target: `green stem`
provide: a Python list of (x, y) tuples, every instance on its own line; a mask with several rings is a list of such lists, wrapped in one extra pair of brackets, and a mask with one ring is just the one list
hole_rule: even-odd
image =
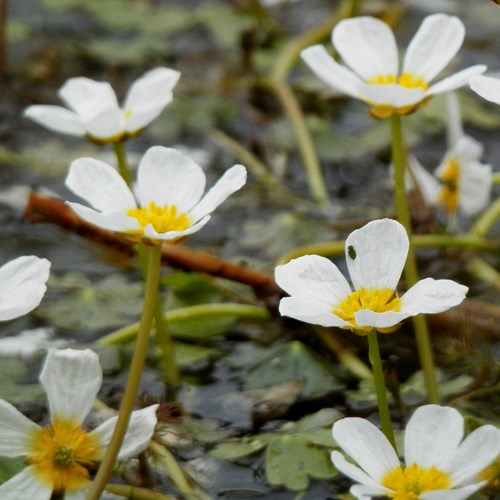
[(144, 488), (139, 487), (120, 484), (107, 484), (105, 490), (108, 492), (118, 496), (125, 497), (130, 500), (175, 500), (174, 497), (163, 494), (159, 492)]
[[(418, 274), (415, 255), (413, 248), (411, 223), (405, 184), (406, 154), (403, 142), (401, 116), (395, 113), (391, 118), (392, 146), (392, 157), (394, 168), (394, 175), (396, 210), (399, 221), (406, 229), (410, 242), (404, 273), (407, 287), (413, 286), (418, 280)], [(426, 389), (428, 401), (432, 403), (439, 403), (439, 397), (437, 383), (435, 378), (434, 361), (426, 319), (421, 314), (412, 318), (420, 361), (422, 367)]]
[(498, 197), (488, 208), (475, 222), (469, 231), (469, 235), (479, 236), (479, 237), (487, 235), (491, 229), (500, 218), (500, 197)]
[(128, 427), (129, 420), (135, 404), (148, 348), (150, 332), (157, 304), (161, 255), (161, 245), (147, 247), (148, 259), (148, 264), (145, 295), (140, 325), (125, 391), (119, 409), (117, 423), (101, 464), (92, 485), (86, 500), (98, 500), (111, 474)]
[[(262, 320), (269, 320), (271, 316), (267, 308), (256, 306), (231, 303), (225, 303), (221, 304), (205, 304), (180, 308), (164, 313), (165, 320), (170, 324), (196, 318), (204, 318), (230, 316), (243, 319)], [(137, 333), (140, 324), (137, 322), (115, 331), (98, 340), (99, 345), (110, 345), (130, 341)]]
[(113, 143), (113, 147), (117, 161), (118, 166), (118, 170), (121, 176), (125, 181), (130, 188), (132, 184), (130, 169), (128, 165), (124, 142), (120, 141)]
[(367, 335), (369, 347), (369, 357), (372, 367), (377, 400), (380, 421), (383, 433), (396, 451), (397, 452), (392, 426), (388, 403), (387, 396), (387, 391), (385, 383), (383, 370), (376, 330), (371, 330)]

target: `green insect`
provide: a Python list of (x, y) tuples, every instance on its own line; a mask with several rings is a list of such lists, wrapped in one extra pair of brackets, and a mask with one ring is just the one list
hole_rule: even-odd
[(357, 256), (356, 252), (353, 246), (349, 245), (348, 248), (348, 252), (347, 252), (349, 256), (352, 260), (355, 260)]

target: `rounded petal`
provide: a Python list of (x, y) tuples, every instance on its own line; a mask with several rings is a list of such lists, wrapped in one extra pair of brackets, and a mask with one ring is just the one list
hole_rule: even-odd
[(246, 168), (242, 165), (235, 165), (224, 173), (224, 174), (210, 190), (205, 195), (200, 201), (189, 213), (193, 220), (196, 221), (211, 213), (232, 194), (245, 185), (247, 177), (247, 173)]
[(180, 72), (167, 68), (160, 67), (149, 71), (133, 83), (128, 92), (124, 105), (124, 111), (127, 118), (125, 127), (128, 132), (134, 132), (141, 129), (157, 117), (166, 105), (171, 101), (173, 96), (172, 91), (180, 77)]
[(188, 212), (200, 199), (205, 189), (205, 175), (201, 167), (188, 157), (175, 149), (156, 146), (148, 149), (141, 160), (138, 171), (136, 194), (141, 206), (146, 206), (153, 201), (159, 206), (176, 205), (179, 212)]
[(478, 162), (468, 162), (461, 165), (459, 193), (459, 206), (463, 213), (469, 216), (476, 214), (486, 208), (489, 204), (492, 185), (492, 169), (491, 165), (485, 165)]
[(119, 108), (115, 93), (108, 82), (99, 82), (83, 77), (78, 77), (67, 80), (58, 93), (61, 99), (66, 105), (87, 121), (100, 114), (105, 110), (112, 108), (117, 109)]
[(365, 499), (365, 497), (358, 495), (366, 491), (375, 492), (375, 495), (383, 495), (392, 491), (381, 485), (364, 471), (355, 465), (347, 461), (342, 454), (334, 450), (331, 454), (331, 459), (334, 466), (337, 469), (342, 473), (360, 484), (352, 487), (350, 491), (357, 498)]
[(0, 268), (0, 320), (4, 321), (16, 318), (29, 312), (39, 305), (46, 291), (46, 282), (49, 276), (49, 272), (51, 264), (47, 259), (41, 259), (35, 256), (24, 256), (15, 259), (7, 263)]
[(427, 92), (428, 95), (434, 95), (451, 91), (465, 86), (471, 78), (485, 72), (487, 68), (485, 65), (475, 65), (462, 70), (438, 82), (430, 87)]
[(394, 311), (390, 311), (378, 313), (368, 309), (360, 310), (354, 313), (355, 324), (360, 327), (372, 327), (376, 329), (392, 327), (396, 325), (411, 315), (403, 312)]
[[(146, 408), (132, 412), (129, 423), (126, 435), (118, 456), (118, 460), (123, 460), (136, 455), (142, 451), (148, 446), (154, 431), (157, 422), (156, 411), (159, 405), (153, 405)], [(90, 434), (98, 439), (102, 447), (98, 454), (103, 456), (115, 428), (117, 417), (113, 417), (102, 424), (93, 431)]]
[(458, 157), (461, 161), (465, 162), (478, 161), (482, 155), (484, 150), (483, 146), (480, 142), (469, 136), (463, 135), (456, 141), (452, 153)]
[(47, 393), (52, 421), (59, 419), (70, 420), (77, 425), (81, 424), (90, 411), (102, 382), (102, 371), (97, 354), (89, 349), (82, 350), (66, 349), (50, 349), (40, 376), (40, 380)]
[(462, 486), (478, 480), (477, 475), (493, 462), (500, 454), (500, 429), (490, 425), (484, 425), (472, 431), (459, 446), (452, 459), (451, 468), (452, 480), (454, 486)]
[(113, 142), (121, 139), (125, 129), (125, 120), (123, 112), (120, 108), (108, 108), (86, 120), (83, 121), (88, 134), (93, 138), (105, 142)]
[(409, 73), (425, 79), (429, 83), (451, 60), (456, 54), (460, 48), (463, 42), (465, 34), (465, 28), (462, 22), (457, 17), (444, 14), (435, 14), (426, 17), (417, 32), (414, 36), (409, 45), (404, 60), (403, 69), (403, 73)]
[(139, 234), (143, 232), (143, 230), (136, 218), (127, 216), (125, 212), (115, 212), (103, 214), (80, 204), (76, 203), (67, 202), (68, 206), (80, 217), (89, 223), (104, 229), (121, 233), (135, 233)]
[(484, 76), (475, 76), (470, 78), (469, 82), (471, 89), (485, 99), (496, 104), (500, 104), (500, 79)]
[(456, 488), (449, 490), (435, 490), (422, 493), (419, 498), (423, 500), (463, 500), (467, 499), (474, 493), (479, 490), (486, 485), (486, 481), (474, 484), (461, 488)]
[(0, 497), (3, 500), (24, 500), (28, 499), (45, 500), (50, 500), (52, 496), (52, 487), (48, 486), (46, 483), (39, 480), (36, 474), (33, 466), (28, 466), (19, 473), (4, 483), (0, 487)]
[[(372, 478), (378, 483), (385, 474), (400, 466), (399, 460), (392, 446), (380, 430), (371, 423), (365, 419), (356, 417), (340, 419), (334, 423), (332, 431), (333, 437), (340, 447)], [(372, 484), (361, 481), (365, 484), (373, 486)]]
[(435, 280), (432, 278), (426, 278), (419, 281), (404, 294), (401, 298), (401, 313), (411, 316), (421, 313), (430, 314), (443, 312), (459, 304), (463, 301), (469, 288), (447, 279), (439, 280)]
[(0, 434), (0, 456), (7, 457), (15, 457), (27, 455), (27, 441), (31, 433), (40, 427), (30, 420), (21, 413), (12, 405), (4, 400), (0, 400), (0, 427), (2, 431)]
[(315, 45), (305, 49), (301, 53), (301, 57), (310, 68), (319, 78), (332, 87), (345, 94), (354, 97), (359, 98), (363, 84), (362, 80), (350, 70), (337, 62), (332, 58), (323, 46), (319, 45)]
[(277, 284), (290, 295), (302, 298), (307, 297), (311, 300), (322, 304), (322, 309), (330, 308), (330, 310), (352, 292), (350, 285), (334, 263), (325, 257), (314, 255), (307, 255), (292, 260), (286, 264), (277, 266), (275, 270), (275, 279)]
[(414, 105), (422, 101), (426, 96), (426, 91), (421, 88), (409, 88), (396, 84), (389, 85), (373, 84), (366, 84), (361, 92), (360, 98), (372, 105), (386, 105), (397, 109)]
[(81, 136), (85, 135), (86, 131), (85, 127), (81, 118), (78, 114), (65, 108), (59, 106), (45, 105), (35, 105), (29, 107), (24, 111), (23, 115), (44, 127), (56, 132), (76, 136)]
[(409, 240), (405, 229), (400, 223), (390, 219), (382, 219), (370, 222), (363, 227), (351, 233), (346, 240), (346, 258), (349, 271), (355, 290), (363, 288), (372, 289), (395, 289), (397, 285), (405, 263), (409, 246)]
[(448, 471), (464, 434), (464, 420), (460, 413), (453, 408), (436, 405), (426, 405), (417, 409), (412, 416), (407, 425), (404, 438), (405, 462), (407, 466), (415, 463), (422, 467), (427, 468), (433, 466), (443, 471)]
[(379, 76), (391, 75), (396, 76), (398, 72), (398, 52), (394, 35), (390, 27), (382, 21), (373, 17), (357, 17), (343, 20), (337, 24), (332, 33), (332, 43), (344, 61), (351, 69), (365, 80)]
[(126, 183), (117, 171), (109, 165), (101, 161), (90, 158), (81, 158), (72, 162), (65, 182), (66, 186), (78, 196), (87, 201), (92, 207), (101, 212), (113, 212), (126, 211), (137, 206), (133, 195)]
[(279, 305), (279, 311), (281, 315), (293, 318), (307, 323), (319, 325), (327, 327), (349, 327), (353, 326), (333, 313), (333, 308), (330, 304), (302, 295), (282, 298)]

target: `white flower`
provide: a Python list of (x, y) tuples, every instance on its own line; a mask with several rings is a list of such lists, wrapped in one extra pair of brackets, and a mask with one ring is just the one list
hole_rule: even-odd
[[(8, 402), (0, 400), (0, 456), (11, 457), (25, 457), (26, 468), (0, 486), (0, 499), (5, 500), (49, 500), (53, 493), (64, 494), (66, 499), (83, 499), (89, 484), (89, 470), (102, 458), (115, 426), (117, 417), (111, 418), (89, 433), (82, 429), (82, 422), (90, 411), (102, 381), (102, 373), (97, 354), (89, 349), (79, 351), (71, 349), (59, 350), (51, 349), (48, 354), (39, 379), (47, 392), (51, 417), (50, 425), (42, 427), (32, 422)], [(128, 429), (118, 459), (123, 460), (137, 454), (146, 448), (151, 438), (157, 421), (156, 414), (157, 404), (132, 413)]]
[(369, 17), (360, 17), (343, 20), (337, 24), (332, 33), (332, 43), (348, 67), (339, 64), (331, 57), (323, 46), (315, 45), (302, 51), (302, 58), (319, 77), (334, 88), (350, 96), (363, 100), (372, 106), (371, 112), (375, 117), (384, 118), (396, 113), (403, 114), (411, 113), (433, 95), (449, 91), (465, 85), (471, 76), (479, 74), (486, 70), (486, 66), (478, 65), (470, 67), (431, 85), (432, 80), (438, 75), (457, 53), (464, 39), (465, 31), (463, 24), (457, 17), (444, 14), (436, 14), (426, 17), (408, 47), (401, 70), (399, 68), (398, 51), (393, 32), (387, 24), (375, 18)]
[(346, 259), (354, 291), (334, 263), (322, 256), (310, 255), (300, 257), (276, 268), (275, 275), (277, 284), (292, 296), (281, 299), (279, 309), (281, 314), (309, 323), (350, 329), (359, 334), (365, 334), (374, 329), (386, 333), (393, 331), (403, 319), (422, 313), (436, 313), (444, 311), (462, 302), (468, 289), (451, 280), (436, 280), (428, 278), (419, 281), (401, 297), (397, 296), (396, 288), (406, 260), (409, 244), (407, 233), (401, 224), (391, 219), (382, 219), (371, 222), (350, 234), (345, 243)]
[(59, 91), (59, 96), (68, 108), (50, 105), (33, 105), (25, 110), (24, 115), (46, 128), (60, 133), (77, 136), (85, 136), (97, 143), (117, 142), (139, 134), (145, 126), (155, 119), (172, 99), (172, 91), (180, 76), (178, 71), (160, 67), (146, 73), (132, 84), (127, 94), (123, 107), (119, 106), (116, 95), (109, 83), (96, 81), (82, 77), (70, 78)]
[(0, 320), (4, 321), (13, 319), (28, 313), (40, 304), (46, 290), (45, 284), (49, 276), (50, 262), (46, 259), (41, 259), (35, 256), (24, 256), (15, 259), (7, 263), (0, 268)]
[(485, 485), (486, 481), (479, 482), (477, 476), (500, 454), (500, 430), (491, 425), (484, 425), (475, 430), (464, 439), (464, 419), (456, 409), (434, 405), (425, 405), (416, 410), (407, 425), (404, 438), (404, 465), (400, 464), (398, 457), (391, 445), (379, 429), (365, 419), (359, 418), (345, 418), (336, 422), (333, 426), (333, 437), (344, 452), (356, 462), (359, 467), (347, 461), (340, 452), (334, 451), (331, 456), (334, 465), (338, 470), (358, 483), (351, 487), (350, 493), (361, 500), (382, 496), (400, 500), (464, 500)]
[(483, 153), (483, 147), (479, 142), (463, 133), (458, 102), (454, 94), (447, 95), (448, 150), (440, 165), (431, 176), (415, 158), (410, 157), (409, 161), (410, 167), (420, 188), (425, 200), (432, 205), (442, 206), (449, 216), (454, 219), (459, 211), (468, 216), (475, 215), (489, 205), (492, 182), (492, 169), (491, 165), (481, 163), (480, 159)]
[(484, 76), (475, 76), (471, 78), (469, 82), (471, 89), (485, 99), (496, 104), (500, 104), (500, 79)]
[(87, 201), (94, 209), (75, 203), (69, 203), (73, 210), (86, 221), (106, 229), (122, 233), (132, 239), (138, 240), (143, 238), (158, 242), (162, 240), (173, 241), (196, 232), (208, 222), (211, 213), (230, 195), (242, 187), (246, 181), (246, 169), (241, 165), (236, 165), (229, 169), (209, 191), (202, 197), (205, 188), (206, 178), (200, 166), (183, 154), (173, 149), (157, 146), (149, 149), (143, 157), (138, 168), (137, 183), (135, 190), (135, 196), (115, 169), (103, 162), (89, 158), (82, 158), (72, 162), (65, 184), (76, 194)]

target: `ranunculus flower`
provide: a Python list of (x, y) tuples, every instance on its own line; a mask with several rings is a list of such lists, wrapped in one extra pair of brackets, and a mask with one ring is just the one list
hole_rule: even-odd
[(98, 143), (116, 142), (138, 135), (142, 129), (157, 117), (172, 99), (172, 91), (180, 76), (179, 71), (161, 67), (149, 71), (133, 83), (127, 94), (123, 107), (119, 106), (116, 95), (109, 83), (96, 81), (84, 77), (70, 78), (59, 91), (59, 96), (67, 108), (51, 105), (32, 105), (25, 110), (24, 115), (48, 129), (61, 133), (76, 136), (86, 136), (91, 140)]
[(396, 290), (408, 253), (409, 241), (406, 231), (400, 223), (390, 219), (374, 220), (349, 235), (345, 244), (345, 255), (354, 290), (334, 263), (325, 257), (310, 255), (300, 257), (276, 268), (275, 275), (277, 284), (291, 296), (282, 299), (279, 308), (281, 314), (309, 323), (350, 329), (359, 334), (366, 334), (373, 329), (386, 333), (394, 331), (403, 319), (422, 313), (436, 313), (444, 311), (462, 302), (469, 288), (450, 280), (435, 280), (429, 277), (419, 281), (400, 297)]
[(363, 100), (371, 106), (371, 114), (378, 118), (386, 118), (394, 113), (403, 114), (411, 113), (433, 95), (449, 91), (466, 85), (470, 77), (486, 71), (486, 66), (478, 65), (467, 68), (434, 84), (430, 84), (457, 53), (463, 42), (465, 31), (463, 24), (457, 17), (444, 14), (436, 14), (426, 17), (409, 45), (400, 70), (399, 65), (398, 50), (393, 33), (389, 26), (382, 21), (372, 17), (360, 17), (343, 20), (337, 24), (332, 33), (332, 44), (347, 66), (337, 63), (320, 44), (302, 50), (302, 58), (319, 77), (334, 88), (350, 96)]
[(158, 243), (162, 241), (175, 241), (199, 230), (209, 221), (211, 213), (230, 195), (242, 187), (246, 181), (246, 168), (241, 165), (236, 165), (229, 169), (209, 191), (203, 196), (206, 180), (203, 169), (188, 157), (174, 149), (157, 146), (149, 149), (143, 157), (138, 168), (137, 182), (133, 193), (115, 169), (106, 163), (90, 158), (81, 158), (72, 163), (65, 183), (74, 193), (88, 202), (94, 208), (89, 208), (77, 203), (69, 203), (72, 209), (81, 217), (87, 221), (103, 228), (121, 233), (133, 240), (145, 239)]
[[(62, 350), (50, 349), (39, 379), (47, 392), (51, 417), (50, 424), (42, 427), (29, 420), (8, 402), (0, 399), (0, 456), (11, 457), (25, 457), (26, 468), (0, 486), (0, 497), (4, 500), (17, 500), (24, 499), (49, 500), (53, 494), (62, 494), (66, 500), (83, 500), (89, 485), (90, 472), (97, 461), (102, 460), (116, 423), (117, 417), (113, 417), (88, 433), (81, 425), (90, 411), (102, 381), (102, 372), (97, 354), (89, 349), (83, 350), (66, 349)], [(118, 457), (120, 461), (136, 455), (147, 447), (157, 422), (156, 414), (157, 404), (144, 409), (132, 412), (128, 429)]]
[(340, 447), (358, 466), (347, 460), (342, 453), (334, 451), (331, 455), (334, 466), (341, 472), (355, 481), (355, 485), (351, 487), (350, 494), (361, 500), (378, 497), (386, 497), (398, 500), (464, 500), (486, 485), (486, 481), (480, 481), (477, 476), (500, 454), (500, 430), (491, 425), (485, 425), (476, 429), (464, 439), (464, 419), (458, 411), (452, 408), (435, 405), (425, 405), (416, 410), (407, 425), (404, 438), (404, 464), (400, 463), (399, 459), (390, 443), (378, 428), (365, 419), (355, 417), (338, 420), (333, 426), (333, 436)]
[(40, 304), (46, 290), (46, 282), (49, 276), (50, 262), (46, 259), (42, 259), (35, 256), (24, 256), (15, 259), (3, 265), (0, 269), (0, 321), (4, 321), (13, 319), (28, 313)]

